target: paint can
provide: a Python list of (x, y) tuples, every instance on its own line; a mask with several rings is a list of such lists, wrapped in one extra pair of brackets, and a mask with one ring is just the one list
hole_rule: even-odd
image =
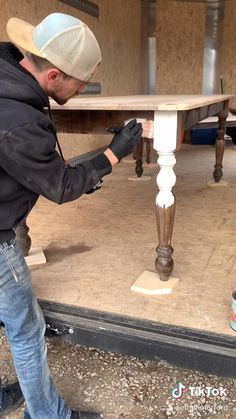
[(233, 330), (236, 331), (236, 292), (235, 290), (232, 294), (232, 303), (230, 317), (230, 325)]

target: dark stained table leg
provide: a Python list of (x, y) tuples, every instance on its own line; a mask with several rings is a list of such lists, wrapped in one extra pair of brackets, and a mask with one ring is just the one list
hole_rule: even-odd
[(175, 202), (173, 205), (167, 208), (158, 206), (156, 210), (157, 226), (159, 241), (159, 243), (156, 249), (157, 257), (155, 262), (155, 266), (161, 280), (163, 281), (167, 281), (171, 275), (174, 267), (174, 262), (172, 257), (173, 251), (171, 244), (172, 235), (174, 222), (175, 210)]
[(151, 143), (152, 139), (148, 138), (143, 139), (145, 140), (146, 146), (146, 163), (149, 164), (150, 164), (151, 160)]
[(161, 281), (167, 281), (171, 275), (174, 267), (174, 262), (172, 257), (173, 251), (171, 243), (174, 223), (175, 211), (175, 197), (172, 191), (173, 186), (175, 185), (176, 177), (173, 169), (176, 162), (174, 152), (164, 153), (159, 152), (158, 163), (160, 167), (160, 171), (157, 177), (157, 183), (159, 187), (159, 192), (156, 199), (156, 214), (158, 238), (159, 240), (157, 248), (156, 247), (157, 257), (155, 263), (156, 269)]
[(135, 170), (137, 177), (141, 177), (143, 172), (143, 163), (142, 159), (143, 153), (143, 137), (140, 142), (136, 148), (136, 159)]
[(223, 173), (222, 169), (223, 167), (222, 163), (223, 159), (224, 151), (225, 139), (224, 141), (226, 119), (228, 115), (228, 111), (223, 111), (219, 116), (219, 123), (217, 131), (217, 135), (215, 147), (216, 162), (214, 168), (213, 176), (215, 180), (216, 183), (219, 183), (222, 177)]
[(25, 219), (15, 228), (16, 238), (17, 238), (17, 242), (24, 256), (28, 256), (31, 245), (31, 239), (28, 233), (29, 232), (29, 228), (26, 223), (26, 219)]

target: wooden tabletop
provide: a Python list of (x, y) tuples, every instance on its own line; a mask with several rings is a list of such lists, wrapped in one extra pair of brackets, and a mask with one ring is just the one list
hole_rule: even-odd
[(208, 96), (202, 95), (141, 95), (131, 96), (91, 97), (83, 96), (71, 98), (67, 103), (68, 104), (62, 106), (57, 104), (52, 100), (50, 101), (52, 109), (77, 110), (159, 110), (163, 111), (178, 110), (189, 110), (209, 105), (231, 99), (235, 96), (227, 94), (222, 95), (212, 95)]

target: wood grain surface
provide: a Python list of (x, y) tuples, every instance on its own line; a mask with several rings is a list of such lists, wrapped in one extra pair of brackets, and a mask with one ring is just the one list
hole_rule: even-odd
[(137, 95), (135, 96), (122, 96), (100, 97), (95, 97), (91, 98), (85, 97), (75, 97), (69, 100), (67, 104), (62, 106), (58, 105), (53, 101), (51, 101), (51, 105), (52, 109), (85, 110), (164, 110), (168, 111), (173, 110), (188, 110), (197, 108), (228, 100), (233, 98), (233, 95), (212, 95), (208, 96), (198, 95)]

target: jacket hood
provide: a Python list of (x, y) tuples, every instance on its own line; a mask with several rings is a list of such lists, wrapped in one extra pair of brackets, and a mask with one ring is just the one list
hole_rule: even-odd
[(19, 50), (11, 43), (0, 42), (0, 98), (11, 99), (22, 102), (26, 102), (33, 107), (38, 108), (49, 107), (49, 102), (48, 97), (32, 74), (23, 68), (18, 62), (24, 57)]

